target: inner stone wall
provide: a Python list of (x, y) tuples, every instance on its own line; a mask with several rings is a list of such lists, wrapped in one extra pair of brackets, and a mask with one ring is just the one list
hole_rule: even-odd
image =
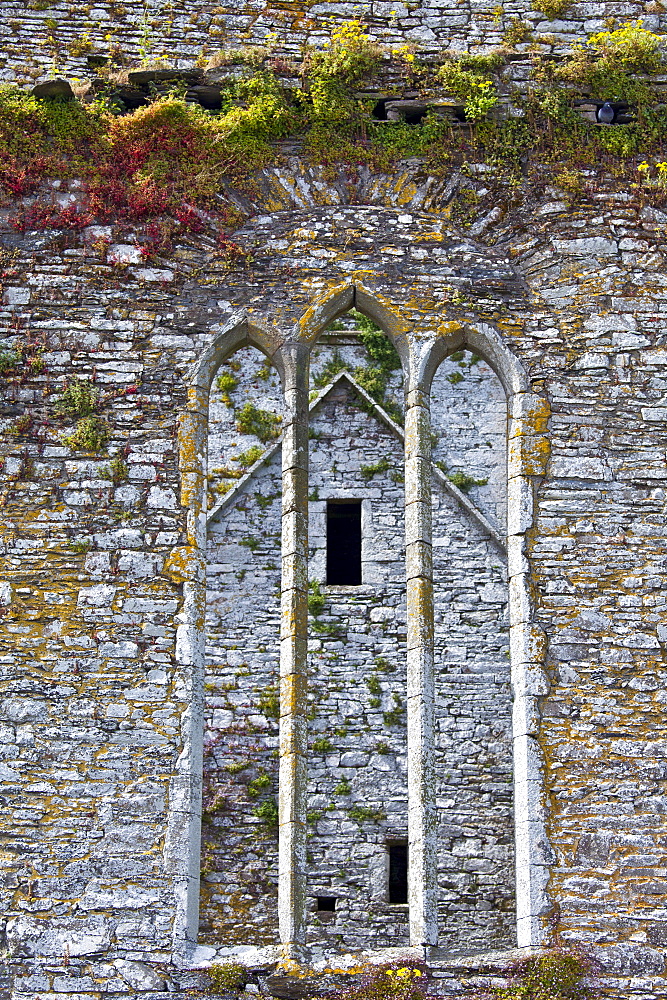
[[(370, 360), (351, 328), (327, 335), (313, 353), (313, 393), (325, 392), (310, 417), (310, 579), (320, 583), (325, 605), (309, 621), (310, 681), (308, 839), (309, 944), (326, 950), (388, 947), (408, 944), (407, 907), (388, 903), (388, 846), (407, 837), (403, 443), (344, 377), (331, 386), (338, 366), (363, 373)], [(270, 810), (277, 791), (277, 696), (281, 470), (279, 450), (246, 481), (232, 478), (248, 448), (271, 449), (271, 443), (240, 432), (236, 423), (245, 402), (280, 413), (278, 378), (256, 351), (245, 348), (220, 369), (229, 395), (213, 384), (209, 422), (209, 475), (215, 502), (229, 489), (228, 507), (212, 520), (208, 556), (208, 631), (200, 942), (218, 947), (238, 944), (271, 945), (276, 941), (276, 825)], [(504, 555), (434, 476), (433, 491), (437, 667), (437, 797), (440, 915), (445, 948), (467, 953), (512, 945), (515, 941), (511, 737)], [(503, 390), (489, 367), (466, 354), (442, 365), (433, 393), (434, 426), (441, 453), (490, 476), (488, 484), (465, 488), (484, 494), (493, 516), (504, 516), (505, 408)], [(326, 585), (326, 502), (330, 499), (362, 500), (362, 586)], [(400, 416), (401, 369), (392, 375), (386, 394)], [(335, 896), (335, 913), (317, 911), (317, 896)]]
[[(513, 555), (510, 573), (526, 572), (528, 584), (520, 610), (533, 623), (532, 646), (513, 648), (512, 664), (533, 656), (529, 678), (541, 714), (518, 720), (546, 792), (530, 804), (547, 822), (548, 840), (535, 845), (562, 940), (586, 941), (600, 958), (611, 997), (665, 995), (665, 924), (659, 872), (665, 835), (663, 674), (667, 620), (664, 593), (665, 420), (667, 413), (664, 215), (627, 192), (602, 192), (573, 207), (547, 193), (489, 235), (503, 240), (508, 255), (482, 247), (436, 216), (365, 205), (323, 207), (255, 218), (234, 236), (253, 255), (253, 266), (229, 271), (193, 238), (177, 260), (154, 267), (113, 265), (97, 247), (94, 234), (2, 234), (12, 264), (1, 274), (3, 348), (43, 344), (42, 363), (6, 375), (2, 399), (1, 744), (3, 879), (0, 885), (15, 997), (128, 994), (141, 979), (156, 993), (178, 977), (169, 956), (180, 956), (186, 854), (177, 836), (192, 816), (185, 791), (198, 781), (189, 747), (198, 665), (182, 656), (191, 567), (198, 565), (188, 522), (191, 473), (200, 445), (191, 428), (186, 392), (193, 370), (234, 312), (248, 309), (271, 354), (329, 294), (374, 297), (414, 352), (457, 331), (492, 330), (528, 374), (530, 389), (521, 395), (509, 459), (514, 481), (518, 467), (530, 485), (510, 506)], [(74, 424), (54, 414), (60, 390), (71, 377), (96, 379), (110, 433), (107, 454), (85, 454), (63, 442)], [(107, 468), (115, 455), (124, 458), (129, 478), (113, 483)], [(445, 289), (458, 281), (471, 291), (463, 305), (452, 303)], [(488, 472), (471, 464), (464, 466), (480, 479)], [(250, 571), (256, 554), (242, 546)], [(267, 724), (257, 744), (273, 737)]]

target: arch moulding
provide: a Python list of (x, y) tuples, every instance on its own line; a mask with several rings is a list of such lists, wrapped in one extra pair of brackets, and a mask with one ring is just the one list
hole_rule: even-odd
[(531, 391), (526, 373), (497, 330), (485, 323), (442, 322), (441, 316), (430, 316), (431, 335), (415, 335), (397, 309), (359, 284), (344, 283), (315, 298), (288, 335), (269, 333), (241, 310), (228, 318), (194, 366), (188, 388), (188, 409), (181, 417), (179, 435), (181, 502), (187, 511), (187, 544), (172, 551), (166, 572), (183, 584), (183, 604), (177, 638), (176, 657), (185, 708), (182, 719), (182, 751), (171, 783), (169, 824), (164, 856), (175, 883), (174, 953), (186, 962), (196, 941), (199, 902), (205, 612), (206, 495), (208, 394), (220, 364), (240, 347), (251, 345), (262, 351), (279, 371), (284, 392), (280, 692), (279, 851), (279, 929), (284, 957), (301, 957), (305, 944), (306, 860), (306, 679), (308, 564), (308, 376), (310, 351), (322, 330), (353, 306), (381, 325), (401, 355), (406, 385), (405, 447), (408, 715), (408, 804), (410, 945), (425, 953), (437, 944), (436, 828), (433, 755), (434, 677), (433, 581), (431, 547), (430, 389), (433, 377), (445, 357), (465, 345), (483, 358), (497, 374), (506, 392), (509, 416), (508, 449), (507, 531), (513, 730), (517, 936), (519, 947), (543, 944), (549, 904), (547, 894), (550, 854), (547, 836), (538, 700), (548, 689), (544, 668), (544, 636), (534, 623), (525, 535), (533, 523), (533, 492), (548, 453), (546, 400)]

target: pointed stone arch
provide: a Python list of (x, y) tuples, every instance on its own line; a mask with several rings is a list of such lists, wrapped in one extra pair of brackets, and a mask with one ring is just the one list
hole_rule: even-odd
[[(424, 343), (409, 376), (410, 438), (414, 445), (412, 486), (415, 500), (423, 509), (413, 519), (415, 557), (419, 604), (414, 610), (427, 643), (433, 641), (431, 556), (430, 551), (430, 483), (425, 470), (430, 459), (430, 394), (433, 377), (442, 361), (456, 350), (469, 347), (489, 364), (503, 385), (508, 404), (507, 519), (507, 545), (509, 588), (511, 681), (513, 696), (512, 732), (513, 738), (517, 940), (519, 947), (544, 944), (547, 918), (550, 908), (547, 890), (551, 853), (546, 832), (546, 798), (543, 779), (544, 759), (537, 739), (539, 728), (539, 698), (550, 690), (544, 666), (546, 640), (543, 632), (535, 623), (526, 535), (533, 525), (534, 490), (544, 472), (550, 444), (545, 434), (549, 415), (547, 400), (531, 391), (530, 382), (522, 365), (490, 323), (445, 323), (434, 338)], [(413, 712), (425, 740), (421, 750), (421, 791), (425, 799), (418, 829), (413, 832), (415, 840), (424, 844), (424, 878), (435, 869), (433, 819), (427, 803), (432, 800), (433, 768), (429, 738), (434, 724), (428, 713), (433, 700), (433, 658), (421, 645), (422, 660), (416, 669), (423, 694)], [(422, 923), (429, 928), (432, 941), (437, 934), (434, 891)], [(408, 417), (406, 413), (406, 491), (408, 483)]]
[(305, 941), (305, 801), (306, 725), (305, 696), (307, 621), (308, 363), (312, 347), (328, 324), (354, 306), (380, 325), (399, 352), (406, 380), (405, 462), (406, 514), (406, 568), (408, 599), (408, 723), (409, 739), (410, 939), (413, 946), (428, 948), (437, 943), (437, 891), (433, 851), (435, 818), (432, 752), (433, 712), (433, 605), (430, 525), (431, 485), (429, 392), (433, 376), (444, 357), (466, 345), (487, 361), (503, 383), (510, 408), (508, 475), (510, 595), (516, 828), (518, 944), (540, 944), (544, 935), (549, 854), (537, 732), (539, 696), (549, 690), (543, 668), (544, 638), (533, 622), (525, 534), (532, 524), (533, 490), (549, 451), (545, 433), (548, 412), (543, 398), (531, 392), (527, 376), (497, 330), (485, 323), (449, 321), (433, 314), (433, 334), (410, 337), (411, 327), (390, 303), (355, 279), (333, 287), (312, 301), (289, 335), (263, 329), (244, 311), (234, 314), (215, 335), (193, 368), (189, 388), (189, 404), (180, 426), (181, 503), (187, 508), (187, 541), (173, 551), (165, 571), (183, 585), (184, 601), (176, 648), (177, 669), (184, 694), (183, 749), (171, 786), (169, 826), (164, 855), (176, 887), (174, 944), (176, 953), (184, 953), (196, 941), (199, 877), (204, 646), (206, 505), (205, 498), (207, 412), (209, 387), (220, 364), (238, 348), (249, 345), (260, 349), (280, 372), (286, 404), (282, 449), (283, 478), (282, 577), (279, 919), (284, 955), (298, 957)]
[(186, 510), (186, 541), (171, 552), (163, 572), (183, 588), (183, 603), (175, 648), (176, 684), (182, 692), (181, 730), (183, 747), (170, 782), (168, 819), (164, 850), (165, 868), (172, 876), (175, 889), (173, 935), (174, 954), (185, 958), (196, 944), (199, 912), (203, 746), (203, 686), (204, 682), (206, 577), (205, 564), (207, 514), (206, 488), (209, 392), (213, 379), (221, 364), (241, 347), (252, 346), (263, 352), (284, 378), (284, 370), (275, 340), (264, 330), (252, 322), (244, 310), (231, 316), (214, 335), (192, 369), (188, 384), (188, 409), (180, 416), (178, 439), (181, 503)]

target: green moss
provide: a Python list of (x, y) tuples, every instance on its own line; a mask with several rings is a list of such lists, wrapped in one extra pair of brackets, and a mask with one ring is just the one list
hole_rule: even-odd
[(328, 738), (324, 737), (319, 737), (313, 741), (312, 748), (315, 752), (320, 753), (324, 753), (329, 751), (333, 749), (333, 746)]
[(389, 471), (392, 467), (392, 463), (388, 458), (384, 457), (371, 465), (362, 465), (360, 468), (360, 476), (367, 482), (376, 475)]
[(447, 475), (447, 478), (460, 490), (464, 493), (468, 493), (473, 486), (482, 486), (488, 484), (488, 478), (477, 479), (461, 471), (457, 471)]
[(342, 778), (335, 787), (334, 792), (335, 795), (339, 795), (346, 796), (351, 794), (351, 787), (349, 782), (346, 778)]
[(309, 582), (308, 605), (308, 611), (312, 616), (317, 617), (322, 613), (325, 603), (325, 598), (321, 591), (319, 581), (313, 580)]
[(211, 965), (206, 972), (209, 981), (208, 994), (213, 995), (224, 995), (231, 991), (238, 991), (243, 989), (248, 978), (247, 969), (238, 963), (224, 963)]
[(74, 450), (95, 453), (104, 452), (110, 436), (110, 426), (101, 418), (94, 416), (88, 416), (78, 421), (73, 432), (63, 438), (65, 443)]
[(129, 470), (127, 465), (120, 457), (114, 457), (109, 464), (103, 467), (101, 474), (104, 478), (109, 479), (115, 487), (128, 480), (129, 474)]
[(281, 429), (282, 418), (274, 413), (256, 407), (251, 403), (247, 402), (237, 414), (236, 427), (239, 432), (255, 436), (265, 443), (279, 436)]
[(54, 412), (59, 416), (74, 419), (90, 416), (95, 411), (99, 397), (98, 389), (89, 381), (84, 379), (75, 379), (66, 384), (60, 396), (54, 405)]

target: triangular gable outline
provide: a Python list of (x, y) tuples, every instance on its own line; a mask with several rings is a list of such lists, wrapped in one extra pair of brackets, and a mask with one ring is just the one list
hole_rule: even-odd
[[(506, 549), (504, 538), (497, 529), (475, 505), (466, 494), (453, 484), (436, 464), (432, 462), (432, 473), (440, 485), (497, 545), (504, 553)], [(309, 404), (309, 415), (313, 412), (339, 382), (344, 380), (368, 405), (375, 416), (388, 427), (399, 440), (404, 444), (404, 431), (378, 403), (360, 386), (349, 372), (341, 371), (334, 378)], [(237, 480), (236, 484), (213, 509), (207, 518), (207, 526), (211, 525), (240, 495), (258, 470), (272, 458), (282, 447), (283, 438), (282, 433), (254, 464)]]

